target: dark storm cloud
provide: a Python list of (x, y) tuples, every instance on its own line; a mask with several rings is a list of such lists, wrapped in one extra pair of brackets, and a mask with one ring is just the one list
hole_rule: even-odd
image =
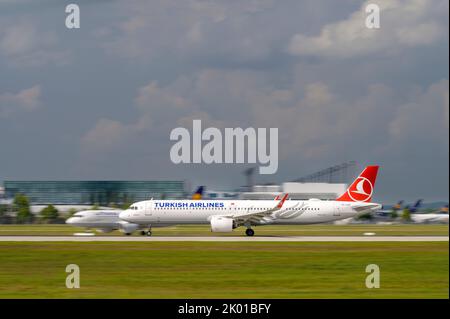
[(289, 180), (329, 165), (354, 159), (363, 164), (378, 163), (382, 165), (377, 198), (389, 201), (422, 197), (432, 200), (448, 198), (448, 1), (378, 1), (382, 9), (381, 29), (368, 31), (363, 27), (364, 3), (325, 1), (125, 1), (79, 2), (82, 14), (80, 31), (64, 29), (64, 6), (52, 1), (44, 1), (42, 7), (23, 1), (15, 4), (0, 1), (0, 38), (0, 142), (2, 149), (0, 178), (89, 179), (187, 179), (193, 184), (207, 183), (211, 187), (235, 187), (243, 184), (242, 165), (207, 165), (175, 166), (169, 160), (169, 131), (179, 125), (188, 127), (193, 119), (202, 119), (203, 126), (230, 127), (279, 127), (280, 161), (276, 176), (259, 176), (261, 182)]

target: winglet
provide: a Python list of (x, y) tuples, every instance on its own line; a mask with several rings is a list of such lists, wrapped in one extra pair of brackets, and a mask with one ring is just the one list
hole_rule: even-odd
[(277, 208), (281, 209), (288, 196), (288, 194), (285, 194), (280, 201), (277, 206)]

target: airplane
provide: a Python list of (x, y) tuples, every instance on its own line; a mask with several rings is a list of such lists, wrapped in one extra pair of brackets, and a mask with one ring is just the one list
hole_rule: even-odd
[(203, 196), (204, 190), (205, 187), (203, 186), (199, 186), (197, 190), (193, 193), (192, 198), (192, 200), (201, 200)]
[[(93, 228), (100, 232), (104, 233), (108, 233), (114, 230), (119, 230), (127, 235), (131, 235), (135, 231), (140, 228), (140, 225), (132, 223), (127, 222), (120, 219), (119, 216), (122, 210), (84, 210), (76, 213), (66, 220), (66, 224), (77, 227), (84, 227), (88, 229)], [(146, 234), (144, 231), (140, 233), (144, 235)]]
[(412, 213), (412, 214), (417, 212), (421, 205), (423, 200), (422, 199), (418, 199), (420, 200), (417, 200), (415, 204), (411, 207), (408, 205), (404, 208), (409, 209), (410, 213)]
[[(78, 227), (93, 228), (100, 232), (107, 233), (111, 232), (114, 230), (118, 230), (130, 236), (135, 231), (141, 228), (139, 225), (120, 220), (119, 215), (123, 210), (89, 210), (81, 211), (76, 213), (66, 220), (66, 224)], [(203, 193), (204, 187), (200, 186), (192, 196), (192, 199), (200, 199)], [(141, 231), (142, 236), (146, 234), (146, 231)]]
[(383, 209), (383, 206), (382, 209), (376, 212), (375, 212), (374, 216), (383, 218), (384, 217), (389, 217), (389, 219), (392, 215), (392, 212), (398, 212), (401, 208), (404, 202), (403, 200), (400, 200), (397, 204), (393, 205), (391, 209)]
[[(378, 211), (373, 214), (374, 218), (382, 220), (383, 219), (392, 219), (392, 214), (394, 213), (398, 213), (402, 208), (402, 206), (404, 202), (405, 201), (401, 200), (390, 209), (382, 209)], [(408, 205), (404, 206), (404, 209), (409, 209), (410, 213), (414, 214), (418, 211), (421, 206), (423, 200), (419, 198), (412, 206)]]
[(151, 228), (155, 226), (183, 224), (211, 224), (211, 232), (231, 232), (235, 229), (242, 226), (246, 227), (245, 235), (254, 236), (253, 226), (265, 225), (300, 224), (309, 224), (329, 222), (356, 216), (365, 213), (378, 211), (382, 205), (371, 202), (379, 166), (367, 166), (342, 195), (334, 201), (322, 201), (318, 199), (300, 200), (292, 200), (286, 201), (288, 194), (284, 194), (280, 200), (156, 200), (139, 201), (133, 204), (126, 210), (119, 214), (120, 219), (127, 222), (140, 225), (148, 230), (146, 235), (151, 236)]
[(447, 205), (443, 207), (436, 213), (419, 213), (411, 214), (411, 220), (415, 223), (449, 223), (449, 218), (448, 205)]

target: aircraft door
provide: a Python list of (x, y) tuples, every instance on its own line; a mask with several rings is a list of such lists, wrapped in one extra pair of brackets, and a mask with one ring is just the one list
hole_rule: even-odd
[(146, 203), (145, 210), (145, 216), (151, 217), (152, 215), (153, 217), (153, 213), (154, 207), (152, 202), (148, 202), (150, 203)]
[(337, 204), (336, 204), (334, 208), (334, 211), (333, 216), (341, 216), (342, 211), (343, 209), (341, 205)]

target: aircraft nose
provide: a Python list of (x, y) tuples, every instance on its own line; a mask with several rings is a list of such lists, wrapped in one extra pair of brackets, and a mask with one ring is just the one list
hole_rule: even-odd
[(66, 224), (73, 224), (74, 223), (74, 219), (75, 218), (71, 217), (66, 220)]

